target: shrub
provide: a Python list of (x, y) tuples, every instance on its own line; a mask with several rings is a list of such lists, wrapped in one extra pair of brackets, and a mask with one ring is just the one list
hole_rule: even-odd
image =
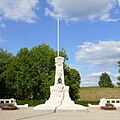
[(114, 105), (109, 103), (106, 103), (105, 107), (114, 107)]
[(116, 107), (113, 106), (115, 105), (108, 103), (107, 102), (105, 106), (101, 106), (100, 109), (105, 110), (116, 110)]
[(88, 106), (88, 104), (97, 105), (99, 104), (99, 101), (75, 101), (76, 104), (79, 104), (84, 106)]
[(13, 104), (7, 103), (3, 105), (4, 106), (0, 108), (3, 110), (17, 110), (18, 108)]
[(16, 107), (15, 106), (14, 104), (6, 103), (5, 102), (4, 107), (10, 107), (8, 108), (12, 107)]
[(17, 100), (17, 104), (20, 105), (28, 104), (29, 106), (33, 106), (33, 107), (39, 104), (42, 104), (46, 102), (43, 100)]

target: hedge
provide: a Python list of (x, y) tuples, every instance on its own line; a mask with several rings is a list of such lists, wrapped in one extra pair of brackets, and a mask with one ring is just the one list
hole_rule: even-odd
[[(43, 100), (17, 100), (17, 104), (20, 105), (28, 104), (30, 106), (34, 106), (45, 103), (45, 101)], [(99, 104), (99, 101), (75, 101), (76, 104), (79, 104), (84, 106), (88, 106), (88, 104), (97, 105)]]
[(43, 100), (17, 100), (17, 104), (20, 105), (28, 104), (30, 106), (36, 106), (36, 105), (45, 103), (45, 101)]
[(88, 104), (97, 105), (98, 105), (100, 101), (75, 101), (76, 104), (79, 104), (84, 106), (88, 106)]

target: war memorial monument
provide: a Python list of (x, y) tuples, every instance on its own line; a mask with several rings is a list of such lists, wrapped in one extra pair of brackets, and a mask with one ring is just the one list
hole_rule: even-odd
[(50, 95), (49, 99), (44, 103), (46, 104), (41, 104), (34, 107), (34, 110), (51, 110), (55, 112), (58, 111), (80, 111), (87, 110), (87, 107), (83, 107), (85, 106), (75, 104), (74, 101), (72, 101), (69, 95), (69, 86), (66, 86), (64, 82), (64, 70), (63, 68), (64, 58), (59, 55), (59, 18), (57, 21), (57, 40), (58, 46), (57, 44), (58, 48), (58, 55), (55, 59), (56, 72), (55, 75), (55, 82), (53, 86), (50, 86)]

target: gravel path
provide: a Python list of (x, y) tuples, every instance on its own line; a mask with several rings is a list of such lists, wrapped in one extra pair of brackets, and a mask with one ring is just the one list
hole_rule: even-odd
[(33, 108), (21, 108), (21, 109), (13, 111), (6, 111), (0, 110), (0, 120), (120, 120), (120, 108), (116, 109), (118, 110), (113, 111), (109, 111), (101, 110), (98, 108), (89, 108), (89, 112), (81, 111), (83, 112), (61, 112), (55, 113), (48, 111), (44, 111), (44, 112), (37, 110), (33, 110)]

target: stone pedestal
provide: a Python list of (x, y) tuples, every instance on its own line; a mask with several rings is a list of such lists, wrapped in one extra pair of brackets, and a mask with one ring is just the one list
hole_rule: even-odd
[(87, 110), (87, 108), (83, 106), (75, 104), (74, 101), (72, 101), (69, 95), (69, 86), (65, 86), (64, 81), (64, 71), (63, 66), (64, 58), (62, 57), (57, 57), (55, 58), (56, 66), (55, 82), (54, 86), (51, 86), (50, 89), (50, 97), (45, 103), (45, 104), (38, 105), (33, 108), (36, 110), (51, 110), (55, 112), (58, 111), (76, 111)]

